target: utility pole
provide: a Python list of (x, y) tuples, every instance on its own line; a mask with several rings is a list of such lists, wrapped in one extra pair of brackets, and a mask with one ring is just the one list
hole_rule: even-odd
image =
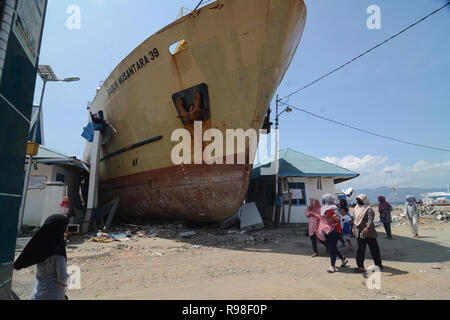
[(394, 185), (394, 181), (392, 176), (393, 170), (390, 170), (385, 172), (390, 176), (392, 184), (392, 191), (396, 191), (396, 189)]
[[(37, 125), (39, 121), (42, 108), (45, 91), (47, 82), (73, 82), (81, 80), (77, 77), (66, 78), (64, 79), (58, 79), (50, 66), (45, 65), (43, 66), (39, 66), (38, 71), (39, 75), (43, 81), (43, 86), (41, 94), (40, 103), (35, 117), (34, 118), (35, 122), (30, 124), (30, 128), (34, 128), (33, 132), (32, 143), (36, 142), (38, 126)], [(28, 187), (31, 171), (33, 159), (33, 155), (30, 155), (25, 178), (22, 194), (21, 206), (20, 208), (19, 215), (18, 234), (20, 235), (22, 232), (22, 227), (27, 196)]]
[(391, 201), (396, 202), (398, 202), (398, 193), (397, 195), (396, 190), (392, 174), (395, 171), (391, 170), (387, 170), (386, 173), (390, 176), (392, 185), (392, 189), (393, 193), (392, 192), (392, 197)]
[[(33, 156), (31, 154), (28, 161), (27, 169), (22, 194), (22, 199), (19, 214), (18, 235), (22, 235), (22, 229), (24, 213), (26, 203), (29, 181), (32, 165), (33, 160)], [(45, 91), (47, 82), (47, 74), (42, 78), (43, 82), (43, 86), (41, 94), (40, 102), (35, 119), (35, 122), (30, 124), (30, 126), (32, 129), (34, 124), (33, 136), (31, 142), (34, 143), (36, 142), (37, 134), (37, 123), (39, 122), (42, 105)]]
[[(276, 123), (275, 138), (275, 168), (276, 172), (275, 177), (276, 175), (275, 184), (275, 200), (273, 216), (273, 222), (274, 226), (277, 226), (279, 222), (279, 216), (277, 215), (278, 205), (278, 199), (279, 187), (278, 183), (279, 177), (279, 117), (285, 112), (290, 113), (292, 112), (292, 108), (288, 106), (280, 113), (279, 112), (279, 97), (277, 94), (276, 99), (276, 120), (275, 125)], [(282, 205), (284, 205), (283, 202), (282, 200)]]
[(276, 172), (275, 185), (275, 198), (274, 211), (273, 218), (274, 226), (277, 226), (279, 221), (278, 212), (278, 185), (279, 163), (279, 130), (279, 113), (278, 115), (279, 109), (279, 97), (277, 93), (276, 100), (276, 118), (275, 139), (275, 168)]

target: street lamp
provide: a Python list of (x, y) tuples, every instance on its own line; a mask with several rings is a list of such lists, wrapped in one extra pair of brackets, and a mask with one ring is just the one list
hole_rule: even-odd
[(279, 176), (278, 178), (279, 170), (279, 130), (279, 118), (284, 112), (289, 113), (293, 111), (291, 107), (287, 106), (280, 114), (279, 111), (279, 97), (277, 94), (276, 101), (276, 115), (275, 146), (275, 168), (276, 172), (275, 187), (275, 202), (273, 215), (273, 219), (274, 225), (278, 225), (278, 220), (276, 215), (276, 211), (278, 207), (278, 192), (279, 194), (278, 182)]
[[(46, 87), (47, 82), (73, 82), (81, 80), (79, 77), (73, 77), (61, 79), (58, 79), (52, 69), (50, 65), (42, 65), (38, 67), (38, 73), (43, 81), (43, 86), (39, 105), (36, 114), (31, 121), (30, 128), (33, 128), (33, 127), (40, 117), (44, 95)], [(29, 180), (33, 158), (31, 154), (29, 160), (23, 188), (21, 205), (19, 214), (20, 220), (19, 218), (18, 232), (20, 235), (23, 222), (23, 219), (26, 202), (28, 187)], [(33, 132), (32, 143), (36, 143), (37, 133), (37, 126), (35, 126)]]

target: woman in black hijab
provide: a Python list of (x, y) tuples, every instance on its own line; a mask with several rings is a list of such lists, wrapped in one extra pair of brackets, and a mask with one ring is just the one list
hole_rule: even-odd
[(14, 264), (14, 269), (20, 270), (37, 264), (37, 271), (36, 276), (37, 280), (36, 285), (30, 300), (62, 300), (66, 299), (66, 288), (69, 277), (67, 273), (67, 257), (64, 237), (68, 224), (68, 219), (62, 215), (58, 214), (49, 217), (36, 235), (30, 241)]

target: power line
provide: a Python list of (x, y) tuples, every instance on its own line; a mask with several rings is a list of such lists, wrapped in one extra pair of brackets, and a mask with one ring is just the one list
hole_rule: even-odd
[(280, 101), (278, 101), (282, 104), (298, 111), (300, 111), (320, 119), (328, 121), (348, 128), (368, 134), (382, 138), (398, 142), (405, 144), (431, 149), (435, 150), (440, 151), (450, 152), (450, 149), (446, 149), (430, 146), (415, 143), (383, 135), (375, 133), (362, 129), (334, 120), (318, 115), (306, 110), (299, 108), (293, 106)]
[(349, 61), (337, 68), (331, 71), (319, 78), (309, 83), (303, 87), (293, 92), (280, 100), (288, 99), (292, 96), (307, 88), (329, 76), (335, 73), (350, 64), (374, 50), (380, 47), (396, 37), (417, 25), (425, 20), (443, 9), (450, 4), (450, 1), (448, 3), (436, 10), (414, 23), (387, 39), (361, 54)]

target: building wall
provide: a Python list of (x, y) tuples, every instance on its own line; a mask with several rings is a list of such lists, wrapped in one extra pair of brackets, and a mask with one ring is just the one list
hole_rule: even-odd
[[(310, 205), (310, 199), (313, 198), (323, 201), (322, 200), (323, 195), (329, 193), (335, 195), (335, 191), (334, 178), (321, 178), (322, 189), (318, 189), (318, 178), (300, 178), (295, 177), (291, 178), (288, 178), (288, 182), (305, 183), (306, 199), (306, 205), (292, 206), (291, 209), (291, 216), (290, 223), (309, 223), (308, 219), (305, 215), (305, 212), (308, 205)], [(289, 209), (289, 205), (284, 205), (285, 215), (287, 221)], [(283, 192), (289, 191), (286, 189), (284, 184), (282, 184)]]
[[(34, 165), (32, 167), (31, 176), (45, 176), (48, 183), (49, 181), (57, 181), (58, 173), (66, 177), (64, 182), (67, 188), (67, 193), (72, 205), (76, 201), (79, 188), (79, 183), (80, 177), (77, 169), (68, 169), (52, 165), (38, 164), (36, 171)], [(24, 226), (35, 227), (39, 227), (41, 224), (41, 219), (44, 208), (56, 208), (59, 203), (51, 206), (44, 203), (45, 196), (47, 189), (28, 189), (27, 198), (24, 215), (23, 224)], [(58, 210), (51, 214), (57, 213), (60, 211)], [(53, 209), (54, 212), (57, 209)]]
[[(309, 178), (299, 177), (291, 177), (287, 178), (284, 178), (286, 182), (280, 184), (282, 191), (288, 193), (287, 183), (305, 183), (306, 205), (293, 205), (291, 208), (291, 212), (290, 223), (308, 223), (308, 220), (305, 215), (306, 208), (310, 203), (310, 198), (315, 198), (321, 201), (324, 194), (330, 193), (330, 194), (335, 195), (334, 177), (321, 177), (321, 189), (318, 188), (318, 178), (316, 177)], [(274, 211), (273, 202), (275, 191), (274, 177), (268, 179), (252, 181), (249, 188), (247, 199), (248, 202), (255, 202), (262, 217), (265, 222), (271, 222), (273, 219), (273, 213)], [(289, 208), (289, 204), (284, 204), (285, 220), (288, 223)], [(280, 215), (280, 220), (281, 222), (282, 213)], [(272, 188), (272, 192), (268, 191)]]
[(16, 0), (2, 0), (0, 3), (0, 80), (1, 80), (3, 68), (6, 56), (7, 45), (12, 27), (14, 14), (14, 9), (16, 4)]
[[(0, 160), (0, 271), (0, 299), (6, 299), (10, 297), (14, 258), (22, 191), (24, 179), (24, 173), (23, 169), (27, 145), (27, 138), (29, 130), (29, 122), (23, 118), (30, 119), (36, 80), (36, 65), (31, 62), (15, 34), (11, 30), (12, 14), (17, 5), (15, 0), (7, 0), (3, 2), (1, 22), (0, 59), (1, 64), (0, 75), (0, 116), (0, 144), (2, 148), (2, 156)], [(46, 7), (43, 11), (43, 21), (45, 17)]]

